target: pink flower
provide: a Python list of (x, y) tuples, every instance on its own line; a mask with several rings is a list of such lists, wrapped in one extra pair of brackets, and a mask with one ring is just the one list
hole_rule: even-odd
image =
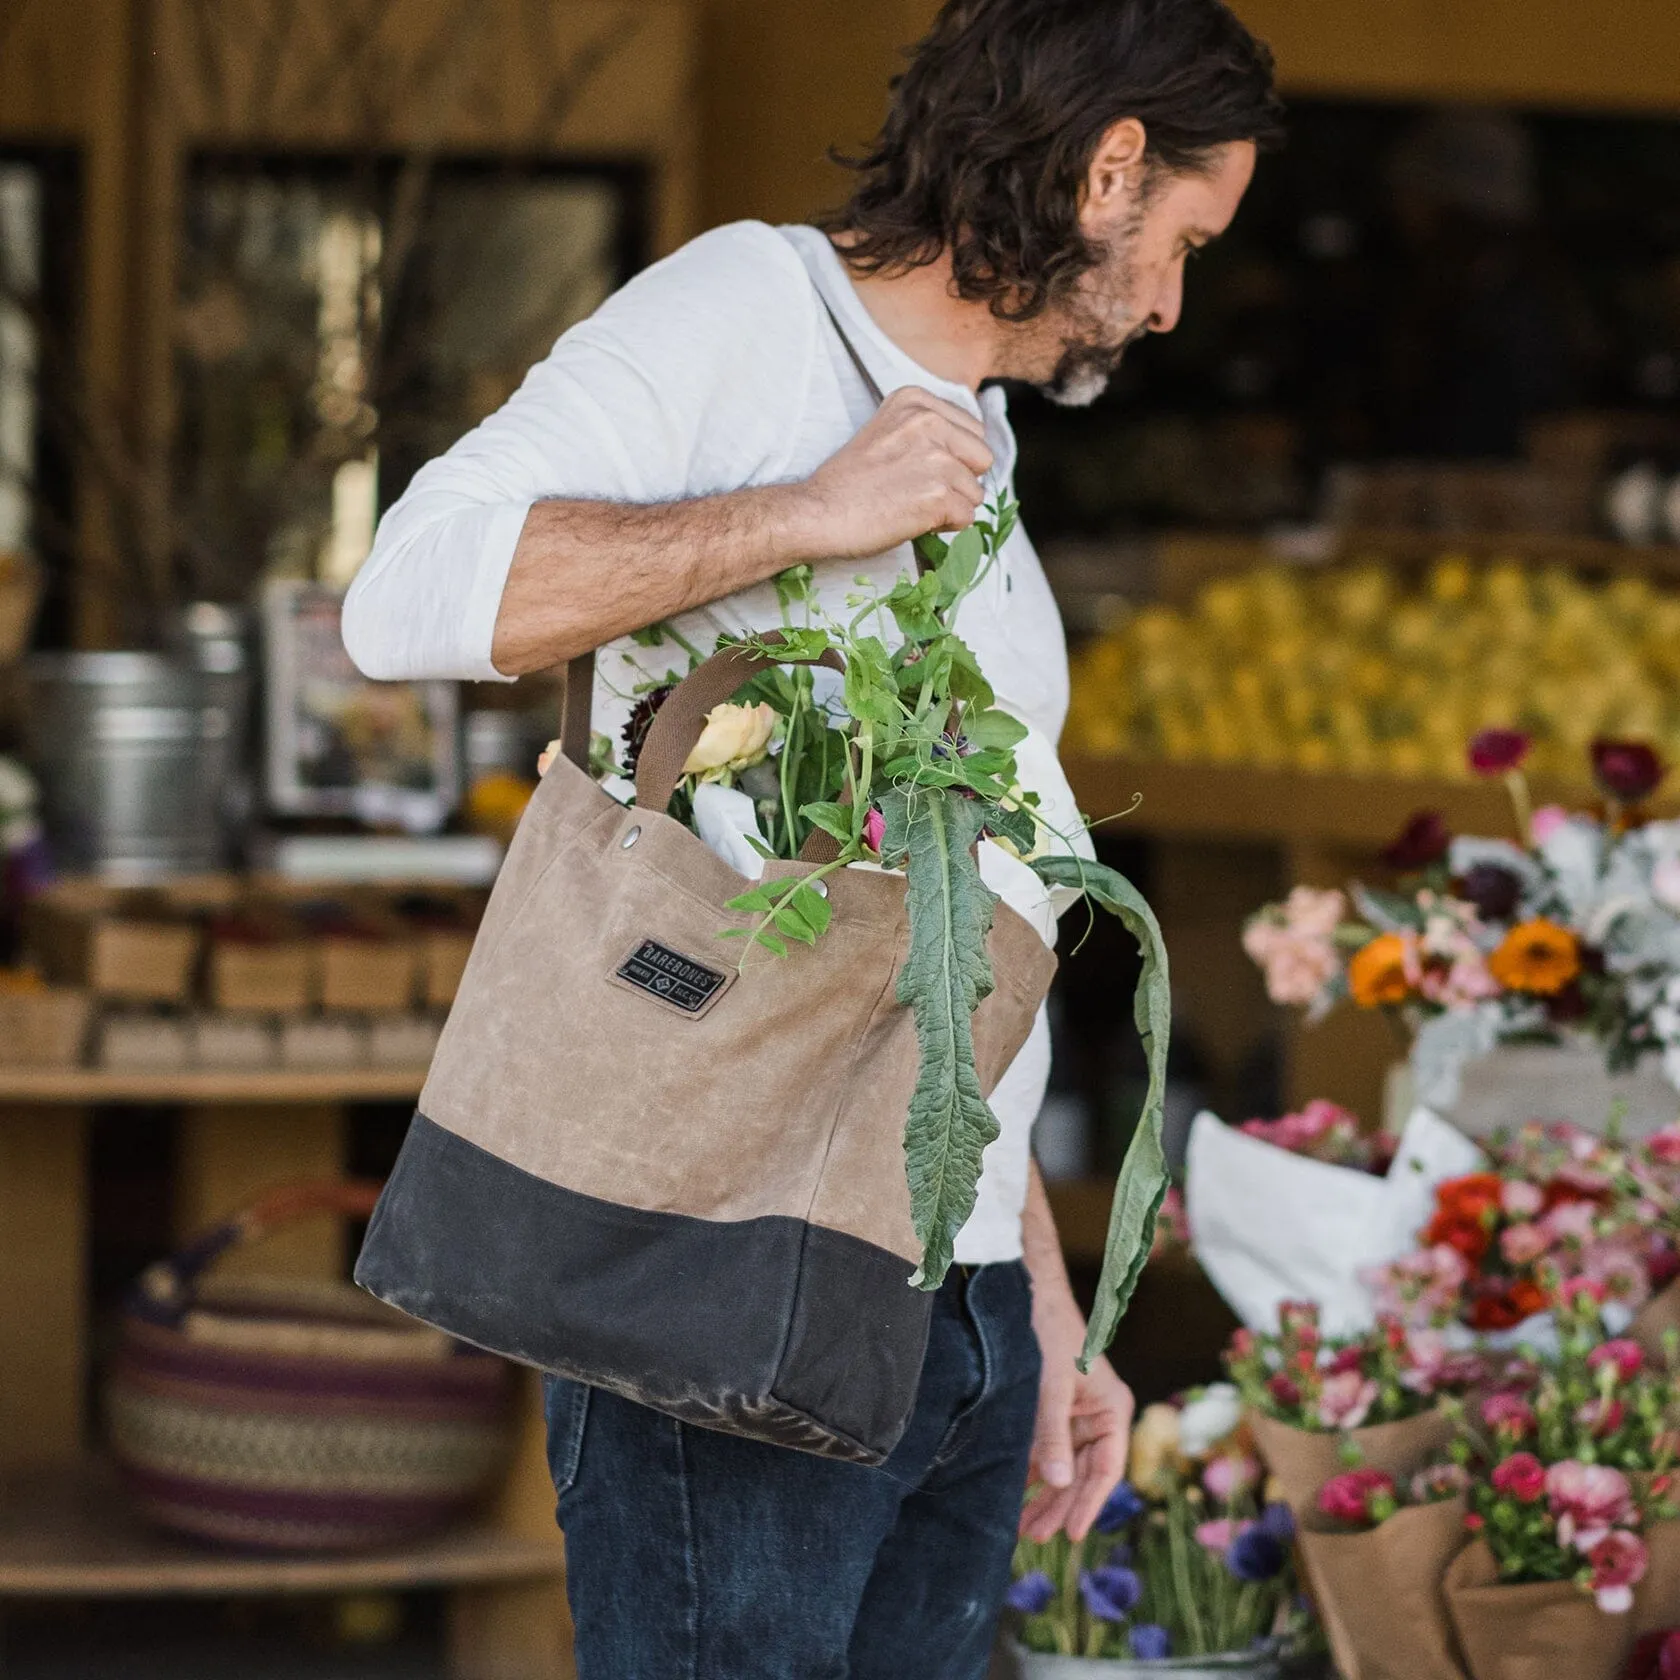
[(1583, 1464), (1573, 1459), (1551, 1466), (1546, 1473), (1546, 1490), (1560, 1543), (1587, 1553), (1614, 1528), (1632, 1526), (1638, 1519), (1629, 1483), (1621, 1472), (1609, 1466)]
[(1379, 1389), (1375, 1380), (1364, 1378), (1357, 1369), (1333, 1374), (1323, 1382), (1318, 1403), (1318, 1420), (1320, 1427), (1329, 1430), (1356, 1429), (1365, 1419), (1378, 1397)]
[(1319, 1493), (1317, 1503), (1320, 1511), (1333, 1519), (1348, 1523), (1368, 1523), (1384, 1521), (1395, 1510), (1395, 1481), (1388, 1473), (1371, 1467), (1343, 1472), (1326, 1483)]
[(1225, 1518), (1199, 1524), (1195, 1530), (1196, 1540), (1207, 1550), (1222, 1554), (1228, 1551), (1238, 1536), (1250, 1525), (1231, 1518)]
[(1412, 1479), (1411, 1492), (1414, 1502), (1423, 1504), (1445, 1499), (1466, 1490), (1469, 1484), (1469, 1473), (1464, 1467), (1454, 1463), (1433, 1465), (1417, 1473)]
[(1203, 1472), (1202, 1480), (1204, 1488), (1211, 1497), (1227, 1505), (1259, 1485), (1262, 1473), (1260, 1463), (1251, 1456), (1242, 1454), (1223, 1454), (1209, 1462)]
[(1591, 1350), (1587, 1359), (1588, 1366), (1594, 1371), (1613, 1364), (1621, 1382), (1631, 1381), (1644, 1365), (1644, 1352), (1638, 1343), (1625, 1337), (1608, 1341)]
[(1602, 1299), (1617, 1301), (1632, 1309), (1644, 1304), (1651, 1292), (1649, 1272), (1642, 1258), (1624, 1242), (1605, 1241), (1590, 1245), (1583, 1259), (1583, 1277), (1602, 1288)]
[(1680, 1124), (1673, 1124), (1648, 1136), (1644, 1146), (1653, 1159), (1668, 1165), (1680, 1165)]
[(1592, 1572), (1591, 1587), (1599, 1609), (1607, 1614), (1624, 1614), (1631, 1610), (1633, 1602), (1632, 1588), (1644, 1577), (1649, 1562), (1645, 1543), (1636, 1535), (1622, 1530), (1613, 1530), (1586, 1550)]
[(1510, 1226), (1501, 1232), (1499, 1240), (1501, 1255), (1512, 1266), (1525, 1266), (1538, 1259), (1550, 1249), (1552, 1240), (1546, 1228), (1542, 1224), (1524, 1223)]
[(1593, 1237), (1597, 1209), (1590, 1202), (1564, 1202), (1552, 1209), (1539, 1223), (1547, 1232), (1553, 1242), (1568, 1241), (1586, 1242)]
[(1521, 1503), (1530, 1504), (1538, 1502), (1544, 1494), (1546, 1483), (1546, 1470), (1535, 1456), (1525, 1451), (1512, 1455), (1496, 1465), (1491, 1475), (1492, 1486), (1499, 1492), (1508, 1495)]
[(1653, 867), (1651, 883), (1652, 896), (1658, 903), (1671, 910), (1680, 911), (1680, 858), (1670, 856), (1662, 859)]
[(1532, 738), (1524, 732), (1507, 728), (1484, 728), (1469, 743), (1468, 758), (1470, 767), (1475, 773), (1486, 776), (1505, 774), (1519, 769), (1531, 750)]
[(879, 853), (884, 842), (885, 828), (884, 815), (877, 809), (872, 807), (865, 817), (863, 828), (863, 836), (866, 844), (872, 851)]
[(1360, 1281), (1372, 1291), (1379, 1314), (1397, 1317), (1410, 1326), (1425, 1326), (1455, 1318), (1469, 1273), (1466, 1259), (1449, 1245), (1441, 1244), (1429, 1249), (1417, 1251), (1385, 1266), (1366, 1269), (1360, 1273)]
[(1594, 1438), (1606, 1438), (1617, 1433), (1625, 1420), (1625, 1407), (1621, 1400), (1613, 1397), (1607, 1398), (1600, 1396), (1588, 1401), (1577, 1409), (1574, 1420)]
[(1555, 805), (1546, 805), (1535, 810), (1531, 819), (1530, 832), (1534, 845), (1543, 845), (1570, 821), (1570, 814), (1565, 808)]
[(1517, 1219), (1533, 1219), (1541, 1213), (1544, 1205), (1544, 1194), (1538, 1186), (1525, 1180), (1510, 1179), (1504, 1182), (1501, 1191), (1501, 1207), (1508, 1216)]
[(1314, 1003), (1340, 969), (1341, 961), (1334, 944), (1334, 932), (1346, 913), (1346, 897), (1340, 892), (1296, 887), (1281, 906), (1274, 906), (1254, 919), (1243, 932), (1244, 951), (1264, 970), (1269, 997), (1279, 1004), (1303, 1006)]
[(1535, 1414), (1527, 1401), (1517, 1394), (1500, 1392), (1490, 1395), (1482, 1402), (1482, 1415), (1484, 1423), (1496, 1432), (1518, 1439), (1526, 1438), (1536, 1426)]
[(1321, 890), (1299, 885), (1291, 891), (1283, 906), (1284, 922), (1294, 932), (1328, 938), (1333, 936), (1346, 914), (1347, 902), (1344, 894), (1337, 889)]

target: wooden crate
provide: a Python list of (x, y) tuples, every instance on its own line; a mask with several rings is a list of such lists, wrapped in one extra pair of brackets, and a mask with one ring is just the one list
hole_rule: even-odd
[(80, 1064), (92, 1011), (92, 998), (87, 992), (75, 989), (43, 986), (0, 990), (0, 1067), (68, 1068)]
[(25, 942), (44, 975), (54, 983), (89, 991), (104, 1000), (184, 1004), (191, 996), (202, 945), (202, 931), (197, 921), (161, 893), (142, 890), (124, 891), (82, 878), (61, 883), (30, 902), (25, 917)]
[(259, 901), (230, 910), (210, 921), (205, 972), (205, 998), (212, 1009), (232, 1013), (293, 1013), (306, 1009), (315, 1000), (319, 968), (319, 949), (301, 925), (282, 909)]

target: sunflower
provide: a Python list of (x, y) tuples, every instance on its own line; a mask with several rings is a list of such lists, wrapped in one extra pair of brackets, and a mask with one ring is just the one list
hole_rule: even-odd
[(1360, 1006), (1370, 1008), (1402, 1003), (1412, 994), (1420, 972), (1415, 938), (1397, 933), (1380, 935), (1358, 951), (1348, 966), (1348, 982), (1351, 995)]
[(1536, 919), (1515, 926), (1488, 960), (1488, 968), (1496, 980), (1508, 990), (1549, 997), (1558, 995), (1580, 975), (1582, 967), (1580, 947), (1576, 934), (1546, 919)]

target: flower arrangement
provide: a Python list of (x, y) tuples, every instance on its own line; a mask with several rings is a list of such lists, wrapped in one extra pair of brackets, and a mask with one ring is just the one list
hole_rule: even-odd
[(1632, 1143), (1595, 1136), (1569, 1124), (1533, 1124), (1494, 1144), (1491, 1168), (1448, 1180), (1437, 1187), (1434, 1213), (1420, 1233), (1418, 1250), (1364, 1275), (1379, 1310), (1414, 1326), (1461, 1325), (1477, 1332), (1509, 1331), (1554, 1305), (1558, 1289), (1580, 1286), (1630, 1316), (1680, 1275), (1680, 1125)]
[(1148, 1407), (1134, 1431), (1132, 1479), (1119, 1485), (1086, 1541), (1020, 1542), (1007, 1604), (1019, 1617), (1020, 1638), (1029, 1651), (1096, 1658), (1119, 1657), (1150, 1661), (1246, 1651), (1261, 1639), (1298, 1633), (1291, 1554), (1295, 1523), (1287, 1506), (1263, 1501), (1261, 1468), (1241, 1421), (1241, 1407), (1234, 1390), (1220, 1385), (1188, 1395), (1180, 1404)]
[[(1167, 1180), (1160, 1136), (1170, 1004), (1164, 947), (1149, 906), (1122, 875), (1092, 860), (1079, 832), (1054, 831), (1035, 792), (1024, 788), (1015, 751), (1030, 731), (1003, 709), (956, 626), (963, 603), (989, 574), (1017, 522), (1014, 502), (989, 503), (972, 526), (949, 540), (928, 534), (916, 544), (921, 571), (884, 592), (862, 578), (842, 620), (825, 608), (808, 565), (792, 568), (775, 580), (783, 621), (779, 629), (719, 643), (780, 661), (710, 713), (671, 807), (750, 881), (728, 906), (754, 920), (719, 932), (746, 941), (744, 961), (818, 943), (832, 923), (825, 878), (852, 865), (903, 870), (907, 882), (909, 941), (896, 996), (915, 1015), (920, 1065), (904, 1131), (912, 1216), (923, 1257), (914, 1282), (936, 1288), (950, 1265), (954, 1239), (973, 1209), (983, 1152), (999, 1133), (976, 1072), (970, 1017), (995, 984), (987, 944), (998, 898), (982, 880), (979, 847), (1000, 846), (1022, 864), (1040, 902), (1084, 898), (1117, 916), (1137, 939), (1145, 959), (1134, 1012), (1151, 1062), (1144, 1112), (1125, 1160), (1085, 1357), (1107, 1346), (1146, 1256)], [(655, 716), (681, 675), (675, 671), (640, 691), (620, 745), (597, 736), (591, 762), (610, 788), (634, 772)], [(646, 647), (677, 646), (696, 665), (703, 654), (668, 625), (655, 625), (638, 636)], [(801, 872), (763, 879), (765, 861), (800, 859), (814, 839), (827, 858)], [(825, 659), (844, 668), (838, 694), (821, 697), (812, 664)]]
[(1320, 1488), (1316, 1503), (1319, 1514), (1351, 1530), (1373, 1529), (1390, 1519), (1403, 1508), (1416, 1508), (1450, 1501), (1467, 1492), (1471, 1477), (1461, 1464), (1449, 1462), (1427, 1466), (1402, 1482), (1386, 1470), (1359, 1466), (1342, 1472)]
[(1342, 1432), (1409, 1419), (1433, 1409), (1442, 1395), (1463, 1392), (1481, 1380), (1486, 1369), (1479, 1355), (1452, 1350), (1438, 1331), (1409, 1329), (1398, 1317), (1385, 1316), (1363, 1336), (1332, 1339), (1321, 1335), (1318, 1308), (1314, 1303), (1295, 1302), (1281, 1308), (1279, 1333), (1267, 1336), (1245, 1328), (1235, 1332), (1225, 1355), (1226, 1366), (1246, 1405), (1259, 1415), (1309, 1432)]
[(1590, 757), (1602, 802), (1590, 813), (1532, 807), (1524, 770), (1533, 746), (1527, 734), (1497, 729), (1484, 731), (1471, 742), (1467, 761), (1473, 773), (1507, 783), (1516, 813), (1516, 840), (1452, 836), (1437, 813), (1420, 813), (1384, 856), (1402, 877), (1396, 892), (1354, 886), (1349, 893), (1296, 888), (1283, 903), (1264, 907), (1245, 929), (1244, 947), (1264, 971), (1271, 998), (1319, 1018), (1342, 1001), (1395, 1013), (1414, 1033), (1413, 1065), (1424, 1102), (1451, 1104), (1464, 1062), (1504, 1042), (1564, 1042), (1583, 1033), (1602, 1045), (1611, 1072), (1624, 1071), (1645, 1054), (1660, 1054), (1670, 1079), (1680, 1084), (1680, 822), (1645, 822), (1643, 805), (1664, 779), (1664, 766), (1649, 745), (1604, 739), (1593, 744)]
[(1308, 1102), (1300, 1112), (1286, 1114), (1274, 1120), (1252, 1119), (1240, 1123), (1238, 1131), (1287, 1151), (1330, 1164), (1380, 1176), (1387, 1172), (1393, 1160), (1397, 1141), (1389, 1133), (1366, 1131), (1358, 1115), (1332, 1102), (1320, 1099)]

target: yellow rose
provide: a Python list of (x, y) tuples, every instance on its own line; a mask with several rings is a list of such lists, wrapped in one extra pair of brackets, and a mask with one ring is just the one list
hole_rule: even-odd
[(778, 716), (768, 703), (746, 706), (725, 703), (708, 712), (705, 728), (683, 767), (684, 775), (699, 775), (703, 780), (714, 781), (748, 768), (765, 758)]
[(1128, 1474), (1134, 1486), (1146, 1496), (1163, 1497), (1170, 1490), (1173, 1472), (1179, 1457), (1179, 1413), (1173, 1406), (1156, 1404), (1145, 1408), (1132, 1432)]

